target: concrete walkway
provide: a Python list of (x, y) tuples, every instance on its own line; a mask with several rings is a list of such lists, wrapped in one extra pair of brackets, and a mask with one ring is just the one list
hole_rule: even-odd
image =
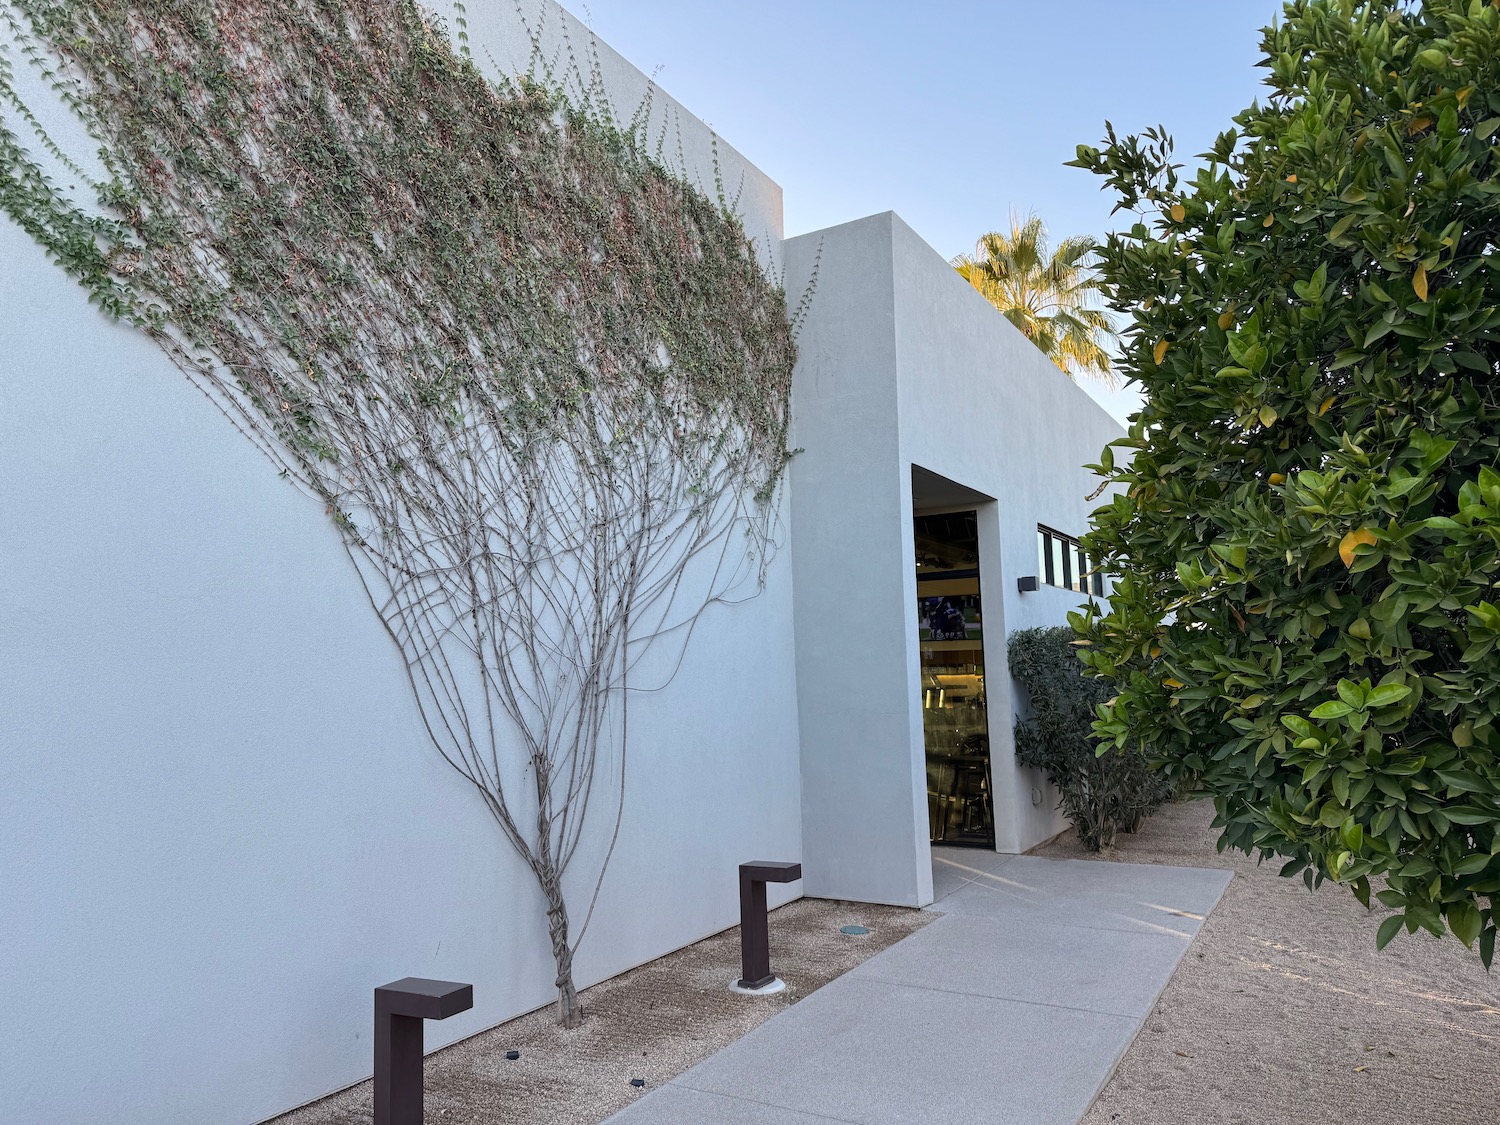
[(964, 849), (933, 848), (937, 920), (825, 986), (609, 1120), (620, 1125), (815, 1125), (819, 1122), (859, 1123), (1003, 1122), (1009, 1125), (1074, 1125), (1102, 1088), (1230, 878), (1228, 871), (1009, 856)]

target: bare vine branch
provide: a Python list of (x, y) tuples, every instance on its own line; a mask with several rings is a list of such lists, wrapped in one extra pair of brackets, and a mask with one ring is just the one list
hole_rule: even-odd
[[(654, 642), (685, 644), (706, 608), (755, 589), (774, 547), (775, 493), (787, 459), (787, 402), (794, 354), (783, 293), (763, 275), (738, 219), (650, 156), (643, 113), (622, 129), (602, 110), (596, 82), (581, 109), (532, 77), (492, 85), (412, 0), (0, 0), (10, 34), (100, 142), (106, 171), (90, 209), (61, 190), (20, 139), (41, 129), (0, 69), (0, 201), (110, 313), (149, 331), (195, 385), (291, 480), (324, 503), (394, 644), (433, 746), (476, 790), (506, 838), (531, 869), (545, 898), (563, 1022), (580, 1018), (571, 963), (620, 831), (630, 679)], [(569, 874), (581, 854), (594, 860), (581, 882), (589, 904), (576, 934), (568, 922)], [(588, 807), (601, 793), (611, 803), (611, 826), (588, 848)]]

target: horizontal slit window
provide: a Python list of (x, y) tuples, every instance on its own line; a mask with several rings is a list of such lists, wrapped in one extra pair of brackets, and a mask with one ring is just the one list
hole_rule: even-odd
[(1042, 525), (1038, 525), (1038, 576), (1045, 584), (1091, 596), (1104, 597), (1106, 592), (1105, 576), (1094, 564), (1078, 539)]

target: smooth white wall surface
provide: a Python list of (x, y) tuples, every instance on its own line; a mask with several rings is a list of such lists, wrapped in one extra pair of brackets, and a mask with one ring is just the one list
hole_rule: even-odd
[[(1085, 499), (1100, 482), (1081, 467), (1124, 431), (893, 214), (888, 213), (787, 240), (788, 287), (795, 289), (818, 268), (818, 282), (804, 329), (794, 399), (798, 454), (792, 473), (799, 696), (803, 739), (804, 827), (809, 893), (921, 904), (931, 899), (923, 742), (919, 701), (911, 472), (915, 464), (996, 500), (977, 504), (997, 840), (1000, 851), (1022, 851), (1066, 827), (1040, 774), (1014, 764), (1013, 721), (1019, 700), (1006, 675), (1005, 637), (1019, 627), (1062, 624), (1081, 596), (1049, 588), (1020, 596), (1015, 579), (1035, 572), (1037, 523), (1081, 533), (1096, 502)], [(838, 608), (839, 633), (820, 638), (816, 625), (828, 603)]]
[[(1014, 765), (1014, 717), (1022, 702), (1014, 681), (1006, 692), (1008, 659), (1002, 642), (1011, 632), (1028, 627), (1066, 625), (1067, 613), (1086, 601), (1082, 595), (1042, 584), (1036, 593), (1019, 594), (1016, 578), (1036, 573), (1038, 523), (1078, 536), (1088, 528), (1088, 515), (1108, 498), (1088, 499), (1102, 481), (1082, 466), (1098, 462), (1105, 444), (1124, 435), (1124, 429), (968, 284), (898, 216), (889, 215), (896, 300), (902, 457), (995, 498), (999, 540), (998, 575), (985, 568), (981, 576), (987, 625), (1001, 609), (1003, 630), (986, 629), (985, 646), (998, 851), (1022, 852), (1067, 827), (1056, 807), (1058, 797), (1039, 772)], [(1032, 788), (1041, 789), (1042, 801), (1032, 804)]]
[(811, 235), (786, 242), (788, 289), (805, 288), (822, 253), (811, 313), (801, 330), (793, 394), (794, 456), (790, 473), (804, 824), (804, 880), (807, 894), (907, 905), (931, 899), (931, 871), (915, 855), (911, 840), (926, 829), (924, 785), (919, 819), (911, 744), (911, 703), (904, 658), (908, 648), (906, 559), (911, 558), (910, 480), (899, 464), (893, 283), (888, 265), (880, 267), (878, 244), (858, 245), (843, 226), (826, 232), (828, 244)]
[[(14, 1013), (0, 1057), (0, 1121), (152, 1123), (251, 1122), (368, 1075), (370, 988), (408, 974), (475, 982), (476, 1010), (429, 1029), (429, 1045), (439, 1046), (550, 1000), (552, 973), (539, 894), (472, 792), (439, 759), (420, 728), (399, 664), (322, 509), (293, 491), (143, 337), (105, 323), (17, 228), (0, 225), (0, 455), (0, 775), (1, 984)], [(738, 917), (734, 867), (746, 858), (801, 858), (789, 560), (782, 555), (757, 601), (709, 612), (669, 690), (633, 699), (629, 791), (620, 845), (576, 971), (589, 984), (729, 925)]]
[[(0, 218), (0, 982), (11, 1016), (0, 1036), (0, 1121), (44, 1125), (226, 1125), (260, 1120), (370, 1074), (371, 988), (407, 974), (474, 982), (475, 1010), (427, 1028), (430, 1049), (551, 1001), (553, 972), (540, 894), (471, 789), (442, 762), (422, 731), (400, 664), (323, 509), (286, 484), (144, 336), (107, 322), (16, 225)], [(736, 864), (751, 858), (801, 859), (801, 823), (790, 555), (782, 550), (758, 599), (707, 612), (670, 687), (632, 697), (628, 792), (619, 846), (576, 968), (580, 985), (595, 982), (737, 921)], [(755, 220), (780, 235), (780, 189), (750, 174)], [(685, 150), (710, 151), (706, 126), (684, 115)], [(777, 904), (799, 893), (796, 885), (772, 890)]]

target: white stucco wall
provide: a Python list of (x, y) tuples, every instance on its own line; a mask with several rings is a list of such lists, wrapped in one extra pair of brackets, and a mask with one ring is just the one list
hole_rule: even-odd
[[(911, 473), (915, 464), (996, 500), (977, 506), (998, 850), (1022, 851), (1064, 827), (1050, 790), (1034, 805), (1031, 789), (1045, 788), (1038, 774), (1013, 765), (1014, 692), (1006, 690), (1004, 637), (1017, 627), (1062, 624), (1080, 596), (1045, 586), (1035, 594), (1018, 594), (1015, 578), (1036, 573), (1036, 524), (1078, 533), (1084, 531), (1097, 479), (1083, 469), (1122, 429), (969, 286), (898, 217), (889, 212), (787, 241), (788, 289), (797, 292), (818, 264), (818, 283), (803, 334), (793, 403), (800, 454), (792, 464), (792, 516), (803, 759), (804, 836), (808, 893), (922, 904), (931, 897), (918, 667)], [(836, 613), (837, 627), (819, 631), (813, 622)]]
[[(427, 1029), (433, 1048), (550, 1001), (553, 975), (539, 893), (475, 796), (426, 742), (398, 661), (322, 508), (290, 488), (143, 335), (107, 322), (17, 226), (0, 217), (0, 902), (0, 986), (11, 1014), (0, 1045), (0, 1121), (60, 1125), (113, 1121), (162, 1125), (227, 1125), (260, 1120), (370, 1074), (370, 989), (407, 974), (474, 982), (475, 1010)], [(629, 788), (620, 843), (576, 971), (581, 984), (595, 982), (737, 921), (736, 864), (750, 858), (802, 858), (790, 557), (782, 552), (759, 599), (707, 613), (670, 688), (632, 698)], [(780, 234), (780, 189), (733, 157), (746, 181), (747, 227), (774, 247)], [(702, 123), (682, 114), (684, 148), (700, 180), (712, 140)], [(627, 105), (647, 80), (604, 51)], [(476, 54), (489, 36), (497, 58), (516, 45), (471, 12)]]
[(852, 225), (823, 232), (786, 241), (789, 292), (804, 291), (816, 265), (819, 271), (812, 306), (798, 338), (799, 358), (793, 384), (794, 456), (790, 476), (802, 759), (805, 890), (810, 895), (909, 905), (930, 894), (931, 875), (910, 842), (926, 830), (925, 784), (916, 771), (925, 767), (910, 754), (912, 713), (905, 658), (909, 645), (901, 561), (911, 557), (910, 477), (900, 462), (893, 274), (875, 236)]

